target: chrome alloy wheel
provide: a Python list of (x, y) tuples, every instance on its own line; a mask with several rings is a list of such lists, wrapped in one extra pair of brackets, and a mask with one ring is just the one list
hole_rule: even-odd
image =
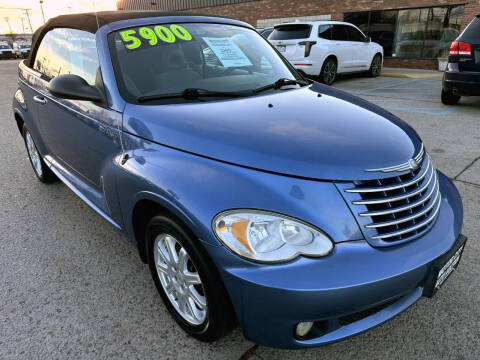
[(381, 57), (377, 55), (373, 60), (371, 67), (372, 67), (372, 75), (377, 76), (380, 74), (381, 70), (381, 61), (382, 63)]
[(32, 138), (29, 132), (27, 131), (25, 135), (25, 138), (27, 146), (27, 150), (33, 166), (35, 171), (40, 178), (43, 174), (42, 167), (40, 155)]
[(325, 64), (324, 73), (324, 79), (325, 83), (329, 85), (330, 84), (335, 80), (337, 69), (336, 63), (333, 61), (329, 61)]
[(186, 250), (173, 236), (164, 233), (159, 235), (155, 238), (154, 247), (154, 255), (155, 265), (160, 282), (170, 302), (185, 321), (194, 326), (200, 325), (205, 321), (207, 314), (207, 306), (204, 288), (197, 270)]

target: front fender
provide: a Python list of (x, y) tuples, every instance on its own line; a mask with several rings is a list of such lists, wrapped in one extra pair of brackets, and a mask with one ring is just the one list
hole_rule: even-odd
[(211, 226), (212, 219), (220, 212), (230, 209), (239, 208), (261, 209), (288, 215), (310, 223), (323, 230), (336, 242), (364, 239), (350, 211), (336, 189), (333, 183), (298, 179), (293, 177), (275, 175), (209, 159), (157, 144), (128, 134), (124, 134), (124, 145), (129, 158), (121, 167), (118, 179), (119, 196), (124, 214), (127, 233), (134, 239), (132, 216), (133, 210), (138, 201), (146, 199), (156, 202), (174, 214), (187, 225), (196, 237), (214, 246), (220, 246), (220, 243), (214, 235)]

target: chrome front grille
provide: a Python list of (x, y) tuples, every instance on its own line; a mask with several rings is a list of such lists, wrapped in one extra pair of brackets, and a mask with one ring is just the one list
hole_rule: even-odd
[(374, 180), (358, 181), (348, 184), (338, 185), (343, 189), (345, 196), (362, 228), (367, 239), (373, 246), (387, 246), (411, 240), (429, 230), (435, 220), (440, 209), (441, 199), (437, 173), (427, 154), (424, 155), (422, 147), (420, 158), (418, 154), (414, 159), (421, 165), (415, 170), (404, 169), (401, 175)]

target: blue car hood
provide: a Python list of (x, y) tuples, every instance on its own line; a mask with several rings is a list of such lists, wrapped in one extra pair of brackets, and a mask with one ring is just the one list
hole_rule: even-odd
[(360, 180), (381, 177), (378, 173), (368, 173), (365, 169), (387, 167), (402, 163), (413, 157), (421, 146), (421, 141), (413, 129), (404, 122), (385, 110), (352, 95), (314, 82), (311, 86), (298, 89), (275, 91), (260, 96), (236, 99), (164, 105), (127, 105), (124, 112), (123, 125), (124, 131), (151, 141), (183, 151), (233, 164), (270, 172), (305, 178), (328, 180)]

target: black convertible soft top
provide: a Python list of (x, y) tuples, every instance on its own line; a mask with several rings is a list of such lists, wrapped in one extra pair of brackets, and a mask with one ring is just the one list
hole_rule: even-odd
[(33, 67), (33, 63), (37, 48), (44, 35), (51, 29), (64, 27), (81, 30), (93, 33), (96, 33), (99, 27), (113, 22), (130, 19), (153, 17), (178, 16), (201, 16), (216, 17), (209, 15), (179, 13), (152, 11), (103, 11), (95, 13), (96, 12), (62, 15), (50, 19), (42, 26), (36, 30), (32, 37), (32, 41), (30, 54), (27, 63), (28, 67)]

